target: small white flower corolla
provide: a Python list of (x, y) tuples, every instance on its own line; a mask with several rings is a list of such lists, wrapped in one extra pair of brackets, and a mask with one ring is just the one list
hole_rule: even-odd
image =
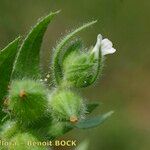
[(101, 51), (102, 56), (104, 56), (108, 54), (112, 54), (116, 52), (116, 49), (113, 48), (113, 46), (112, 42), (108, 39), (107, 38), (103, 39), (102, 40), (102, 36), (100, 33), (97, 37), (97, 41), (95, 46), (92, 51), (92, 53), (94, 53), (96, 57), (99, 57), (99, 53), (100, 49)]

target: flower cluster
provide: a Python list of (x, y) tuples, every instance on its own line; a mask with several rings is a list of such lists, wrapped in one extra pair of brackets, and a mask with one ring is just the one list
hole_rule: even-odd
[[(52, 140), (64, 134), (74, 128), (86, 129), (94, 127), (100, 124), (112, 114), (112, 111), (105, 114), (97, 116), (93, 118), (88, 118), (87, 115), (93, 111), (99, 104), (93, 103), (91, 104), (84, 100), (81, 95), (77, 91), (78, 89), (87, 87), (94, 84), (95, 82), (101, 74), (105, 55), (114, 53), (116, 50), (114, 49), (111, 41), (107, 39), (103, 39), (101, 34), (98, 35), (96, 44), (93, 48), (88, 50), (84, 48), (83, 44), (79, 39), (73, 40), (71, 39), (78, 33), (96, 23), (96, 21), (89, 22), (69, 33), (63, 38), (59, 42), (54, 49), (54, 53), (52, 63), (52, 69), (47, 72), (53, 72), (53, 79), (55, 87), (49, 88), (51, 74), (47, 73), (44, 79), (41, 72), (39, 55), (42, 40), (47, 27), (51, 20), (59, 12), (54, 12), (39, 21), (36, 26), (32, 29), (24, 40), (21, 46), (19, 48), (19, 38), (10, 43), (5, 49), (0, 52), (0, 77), (6, 77), (2, 80), (0, 79), (0, 99), (3, 99), (4, 108), (1, 109), (0, 114), (1, 115), (0, 140), (6, 140), (13, 143), (17, 142), (16, 150), (46, 150), (48, 147), (27, 147), (25, 143), (31, 140), (36, 141), (43, 140)], [(1, 149), (6, 150), (14, 150), (14, 145), (6, 145)]]

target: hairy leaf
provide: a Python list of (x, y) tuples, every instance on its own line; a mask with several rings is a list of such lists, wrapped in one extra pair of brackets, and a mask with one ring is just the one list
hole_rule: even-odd
[(113, 114), (113, 111), (111, 111), (107, 113), (99, 116), (84, 120), (80, 122), (75, 125), (77, 128), (83, 129), (92, 128), (97, 126), (101, 124), (109, 117)]
[(89, 114), (93, 112), (99, 105), (98, 103), (90, 103), (86, 105), (87, 109), (87, 113)]
[(40, 56), (39, 56), (42, 40), (45, 32), (47, 28), (49, 23), (50, 23), (52, 19), (59, 11), (53, 13), (51, 13), (47, 16), (39, 21), (33, 28), (27, 36), (24, 41), (21, 47), (17, 56), (16, 63), (15, 61), (15, 66), (13, 72), (12, 78), (14, 79), (18, 78), (22, 79), (23, 78), (32, 78), (36, 79), (40, 78), (41, 75), (40, 74), (41, 72), (39, 66)]
[(63, 63), (65, 59), (66, 58), (71, 54), (69, 53), (73, 53), (72, 52), (81, 50), (83, 47), (82, 41), (80, 39), (76, 39), (76, 40), (71, 42), (69, 46), (67, 46), (64, 50), (64, 54), (61, 62), (59, 63)]
[(63, 38), (61, 40), (57, 45), (55, 49), (54, 50), (54, 55), (52, 65), (54, 66), (52, 66), (54, 77), (55, 84), (58, 85), (60, 84), (62, 77), (62, 71), (59, 63), (59, 59), (61, 51), (65, 45), (69, 42), (69, 40), (75, 36), (76, 34), (85, 29), (96, 23), (96, 21), (92, 21), (92, 22), (87, 23), (80, 27), (76, 29), (72, 32), (68, 34)]
[(10, 81), (13, 65), (15, 58), (15, 57), (17, 53), (19, 41), (20, 37), (19, 37), (12, 42), (6, 47), (2, 50), (0, 52), (0, 123), (4, 115), (4, 113), (2, 111), (2, 105), (4, 97), (5, 96), (6, 96), (8, 90), (8, 86)]
[(19, 37), (12, 42), (6, 47), (2, 50), (0, 52), (0, 99), (1, 101), (6, 94), (8, 89), (8, 85), (10, 80), (11, 75), (13, 66), (13, 61), (14, 63), (15, 58), (18, 48), (19, 41), (20, 37)]

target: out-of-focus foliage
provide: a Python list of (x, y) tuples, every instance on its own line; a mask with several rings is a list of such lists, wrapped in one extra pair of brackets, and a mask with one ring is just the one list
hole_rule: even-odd
[[(96, 150), (102, 149), (105, 150), (145, 150), (150, 149), (150, 142), (149, 144), (150, 134), (149, 130), (150, 124), (150, 99), (149, 86), (150, 78), (149, 80), (150, 72), (149, 67), (150, 61), (149, 57), (150, 55), (149, 44), (150, 22), (150, 1), (146, 0), (79, 0), (73, 1), (67, 0), (63, 1), (57, 0), (54, 1), (50, 0), (25, 0), (27, 1), (17, 0), (13, 1), (9, 0), (0, 0), (0, 45), (1, 49), (10, 41), (12, 41), (19, 33), (24, 34), (30, 26), (34, 24), (37, 18), (46, 14), (52, 10), (62, 9), (62, 13), (52, 25), (47, 32), (41, 57), (41, 61), (46, 71), (50, 63), (46, 60), (51, 56), (46, 54), (55, 44), (55, 40), (62, 34), (65, 29), (71, 29), (74, 24), (78, 24), (92, 20), (98, 19), (98, 22), (93, 29), (81, 34), (88, 45), (87, 46), (91, 45), (95, 40), (98, 33), (101, 33), (112, 40), (118, 52), (107, 60), (107, 66), (104, 70), (104, 74), (102, 80), (95, 85), (95, 88), (88, 88), (84, 94), (90, 99), (100, 100), (105, 105), (101, 105), (101, 110), (94, 113), (99, 113), (102, 109), (115, 110), (115, 115), (102, 126), (95, 129), (79, 132), (77, 131), (68, 133), (68, 137), (76, 138), (80, 141), (83, 141), (85, 136), (88, 136), (90, 140), (90, 145), (89, 149)], [(79, 133), (77, 135), (73, 133)]]
[(79, 144), (75, 150), (87, 150), (89, 145), (89, 141), (87, 140), (82, 141), (80, 144)]

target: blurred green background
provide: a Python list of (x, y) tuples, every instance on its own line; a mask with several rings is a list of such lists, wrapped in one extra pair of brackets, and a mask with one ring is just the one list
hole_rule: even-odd
[(46, 71), (50, 63), (51, 54), (51, 50), (55, 45), (57, 40), (67, 31), (85, 22), (97, 19), (98, 23), (88, 30), (80, 34), (88, 47), (95, 44), (97, 34), (100, 33), (112, 40), (117, 51), (114, 55), (108, 56), (102, 79), (96, 83), (94, 87), (88, 88), (82, 91), (83, 96), (92, 101), (96, 100), (102, 103), (101, 107), (96, 110), (95, 114), (109, 111), (110, 110), (114, 110), (115, 114), (102, 125), (94, 129), (86, 130), (74, 130), (63, 137), (69, 139), (78, 139), (78, 142), (82, 141), (86, 138), (88, 138), (90, 142), (89, 150), (150, 150), (150, 66), (150, 47), (149, 49), (150, 41), (150, 0), (62, 0), (0, 0), (0, 48), (2, 48), (11, 41), (18, 35), (25, 35), (32, 25), (34, 25), (37, 19), (53, 10), (62, 10), (61, 14), (59, 14), (50, 26), (45, 36), (42, 48), (41, 59), (42, 65)]

